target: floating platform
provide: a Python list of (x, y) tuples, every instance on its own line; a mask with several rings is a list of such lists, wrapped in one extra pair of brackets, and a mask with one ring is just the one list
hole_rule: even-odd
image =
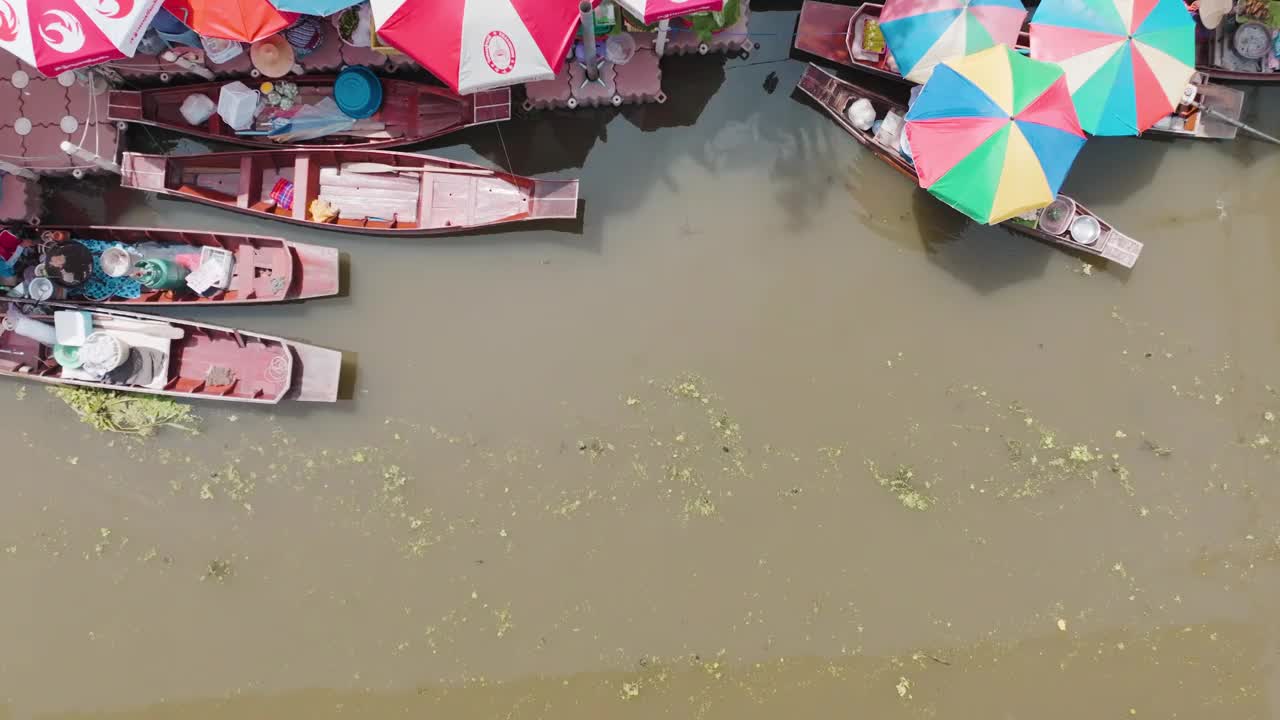
[(0, 120), (0, 160), (30, 170), (39, 175), (66, 175), (77, 171), (101, 172), (99, 167), (64, 152), (60, 147), (63, 142), (71, 142), (108, 159), (116, 157), (121, 135), (115, 123), (108, 121), (105, 84), (95, 89), (78, 80), (74, 72), (65, 72), (54, 78), (47, 78), (7, 53), (0, 53), (0, 106), (9, 108)]
[(664, 103), (667, 99), (661, 88), (660, 59), (654, 49), (654, 37), (653, 33), (630, 33), (636, 42), (636, 50), (630, 61), (620, 66), (604, 59), (600, 67), (600, 82), (585, 82), (585, 69), (576, 62), (567, 63), (553, 80), (526, 83), (525, 110), (611, 106), (652, 102)]

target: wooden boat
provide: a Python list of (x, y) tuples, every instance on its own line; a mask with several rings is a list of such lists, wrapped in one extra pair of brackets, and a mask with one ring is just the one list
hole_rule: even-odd
[[(858, 129), (846, 115), (849, 106), (858, 99), (864, 98), (870, 101), (880, 118), (890, 111), (906, 116), (906, 104), (866, 90), (855, 84), (843, 80), (817, 66), (810, 63), (796, 88), (815, 101), (842, 127), (880, 159), (916, 184), (918, 179), (915, 169), (899, 152), (897, 148), (882, 143), (869, 132)], [(1074, 203), (1077, 216), (1089, 216), (1098, 222), (1101, 231), (1094, 244), (1086, 245), (1075, 242), (1067, 231), (1057, 234), (1046, 231), (1040, 224), (1042, 211), (1036, 211), (1033, 215), (1004, 221), (1000, 226), (1012, 231), (1079, 252), (1104, 258), (1129, 268), (1134, 266), (1143, 247), (1141, 243), (1121, 233), (1100, 217), (1080, 204)]]
[[(116, 384), (86, 378), (81, 370), (61, 367), (50, 347), (14, 331), (7, 321), (0, 330), (0, 374), (51, 384), (76, 385), (186, 398), (268, 404), (287, 400), (335, 402), (341, 373), (341, 352), (275, 337), (195, 322), (96, 307), (89, 310), (95, 329), (110, 333), (135, 349), (145, 349), (156, 359), (154, 381)], [(83, 307), (48, 302), (27, 317), (51, 324), (52, 312)], [(17, 303), (3, 302), (0, 307), (8, 316)]]
[[(1210, 79), (1256, 83), (1271, 83), (1280, 82), (1280, 71), (1268, 69), (1268, 59), (1272, 55), (1270, 31), (1265, 25), (1246, 21), (1243, 25), (1254, 25), (1243, 32), (1253, 34), (1243, 39), (1237, 40), (1237, 32), (1242, 24), (1235, 13), (1228, 13), (1216, 28), (1209, 30), (1200, 23), (1197, 13), (1196, 69)], [(1247, 57), (1241, 53), (1237, 43), (1243, 43), (1258, 52), (1250, 52), (1255, 57)], [(1265, 39), (1262, 31), (1267, 31)]]
[[(145, 243), (154, 243), (166, 246), (213, 247), (230, 251), (235, 256), (235, 265), (229, 287), (205, 296), (190, 290), (142, 290), (142, 294), (135, 298), (112, 295), (88, 297), (82, 294), (73, 294), (58, 301), (68, 303), (91, 303), (157, 305), (161, 306), (215, 304), (235, 305), (295, 301), (336, 295), (340, 290), (339, 252), (334, 248), (293, 242), (277, 237), (199, 231), (122, 227), (41, 225), (38, 234), (42, 241), (62, 241), (68, 239), (95, 240), (134, 246)], [(23, 234), (34, 235), (38, 232), (33, 228)]]
[[(857, 5), (842, 5), (814, 0), (806, 0), (801, 9), (794, 46), (798, 50), (832, 62), (900, 82), (907, 82), (899, 72), (890, 52), (886, 51), (874, 56), (861, 49), (859, 39), (861, 35), (860, 25), (867, 19), (877, 20), (883, 8), (882, 3), (868, 2)], [(1211, 115), (1197, 113), (1193, 121), (1172, 114), (1143, 134), (1152, 134), (1205, 139), (1235, 139), (1238, 128)], [(1197, 88), (1197, 100), (1212, 110), (1236, 121), (1241, 117), (1245, 94), (1236, 89), (1210, 83), (1208, 78), (1196, 76), (1191, 81)], [(1024, 28), (1019, 41), (1020, 48), (1029, 48), (1029, 36)]]
[[(509, 87), (460, 97), (447, 89), (405, 79), (381, 78), (385, 98), (379, 112), (350, 133), (333, 135), (302, 142), (283, 144), (260, 135), (241, 135), (223, 123), (216, 113), (202, 125), (192, 126), (181, 116), (180, 107), (188, 96), (200, 92), (216, 102), (224, 82), (182, 85), (134, 91), (111, 91), (108, 96), (108, 119), (116, 122), (149, 125), (208, 139), (264, 148), (300, 147), (353, 148), (385, 148), (412, 144), (475, 125), (506, 120), (511, 118), (511, 95)], [(336, 75), (303, 75), (288, 79), (299, 86), (300, 102), (311, 104), (332, 94)]]
[[(121, 161), (123, 186), (197, 201), (259, 217), (271, 218), (301, 225), (363, 234), (407, 236), (441, 234), (520, 221), (576, 218), (578, 210), (578, 181), (537, 180), (443, 158), (380, 150), (308, 150), (284, 149), (171, 156), (125, 152)], [(337, 210), (337, 218), (319, 222), (310, 210), (317, 199)], [(272, 190), (281, 181), (292, 188), (292, 200), (286, 208), (271, 198)], [(356, 172), (352, 163), (365, 163), (387, 168), (388, 172)]]

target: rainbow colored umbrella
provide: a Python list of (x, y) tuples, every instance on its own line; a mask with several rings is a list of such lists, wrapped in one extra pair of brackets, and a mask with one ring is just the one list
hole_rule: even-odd
[(1031, 57), (1058, 64), (1064, 69), (1082, 126), (1093, 135), (1137, 135), (1173, 111), (1195, 70), (1195, 24), (1183, 0), (1043, 0), (1031, 22)]
[(887, 45), (904, 76), (913, 82), (924, 83), (939, 62), (960, 57), (1001, 44), (1015, 46), (1027, 12), (1020, 0), (886, 0), (880, 15), (879, 23)]
[(1063, 71), (1054, 65), (1029, 59), (1006, 46), (1000, 46), (938, 65), (907, 114), (905, 130), (921, 186), (943, 201), (982, 223), (994, 224), (1052, 203), (1085, 138), (1076, 116)]

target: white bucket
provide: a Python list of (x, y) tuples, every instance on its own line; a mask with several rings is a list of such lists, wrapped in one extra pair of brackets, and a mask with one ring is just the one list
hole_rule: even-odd
[(80, 359), (85, 370), (99, 374), (104, 374), (118, 367), (125, 362), (131, 349), (129, 345), (114, 335), (101, 331), (97, 331), (89, 335), (80, 349)]
[(259, 92), (250, 88), (240, 81), (235, 81), (222, 86), (220, 91), (217, 109), (219, 115), (228, 126), (236, 130), (245, 130), (252, 126), (257, 110), (259, 99)]

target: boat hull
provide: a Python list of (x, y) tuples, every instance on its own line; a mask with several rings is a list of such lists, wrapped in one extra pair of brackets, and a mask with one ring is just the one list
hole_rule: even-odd
[[(370, 149), (406, 146), (442, 136), (475, 125), (508, 120), (511, 116), (511, 90), (507, 88), (460, 96), (447, 89), (409, 80), (382, 78), (385, 99), (378, 115), (386, 125), (398, 131), (400, 136), (358, 138), (336, 135), (295, 143), (279, 143), (263, 136), (241, 135), (225, 125), (216, 114), (203, 124), (193, 127), (183, 119), (179, 110), (183, 100), (192, 94), (203, 94), (216, 103), (225, 81), (131, 91), (117, 90), (108, 94), (108, 119), (121, 124), (131, 123), (156, 127), (205, 139), (259, 148)], [(336, 75), (305, 75), (289, 79), (298, 85), (305, 100), (316, 100), (331, 94)]]
[[(879, 116), (891, 109), (905, 116), (906, 104), (867, 90), (854, 83), (848, 82), (815, 65), (809, 64), (796, 89), (815, 102), (852, 136), (877, 157), (918, 186), (919, 179), (913, 167), (897, 151), (880, 144), (870, 134), (856, 128), (845, 115), (846, 107), (859, 97), (871, 101)], [(1074, 251), (1112, 261), (1130, 269), (1135, 264), (1142, 248), (1142, 244), (1124, 235), (1095, 214), (1077, 203), (1076, 207), (1079, 212), (1097, 220), (1102, 229), (1099, 241), (1092, 246), (1075, 243), (1066, 236), (1052, 234), (1034, 226), (1013, 220), (1002, 222), (999, 227)]]
[[(177, 306), (198, 305), (243, 305), (298, 301), (336, 295), (340, 292), (340, 254), (335, 248), (288, 241), (278, 237), (187, 230), (107, 226), (40, 225), (39, 232), (65, 233), (72, 238), (100, 240), (132, 245), (143, 242), (216, 247), (230, 250), (252, 267), (252, 277), (240, 284), (233, 275), (233, 289), (213, 297), (190, 297), (167, 292), (151, 292), (137, 298), (64, 299), (60, 302), (80, 304), (89, 303), (115, 305)], [(239, 251), (241, 247), (251, 248), (252, 252)]]
[[(55, 385), (68, 385), (199, 400), (273, 405), (283, 400), (336, 402), (342, 374), (341, 352), (273, 336), (207, 324), (100, 307), (90, 308), (95, 326), (115, 325), (113, 332), (127, 334), (136, 348), (158, 328), (172, 330), (176, 336), (163, 346), (167, 366), (152, 385), (122, 385), (61, 375), (67, 372), (51, 360), (40, 344), (10, 330), (0, 333), (0, 375)], [(75, 305), (48, 303), (48, 310), (84, 309)], [(222, 385), (211, 385), (215, 376), (227, 380)], [(0, 303), (0, 310), (9, 311), (11, 302)]]
[[(221, 207), (246, 214), (304, 226), (367, 235), (400, 236), (424, 236), (455, 233), (518, 222), (575, 218), (578, 213), (578, 182), (527, 178), (457, 161), (423, 155), (377, 150), (289, 150), (171, 156), (124, 153), (122, 160), (122, 185)], [(289, 188), (289, 201), (283, 207), (271, 190), (283, 184)], [(317, 219), (317, 211), (327, 207), (337, 214)]]

